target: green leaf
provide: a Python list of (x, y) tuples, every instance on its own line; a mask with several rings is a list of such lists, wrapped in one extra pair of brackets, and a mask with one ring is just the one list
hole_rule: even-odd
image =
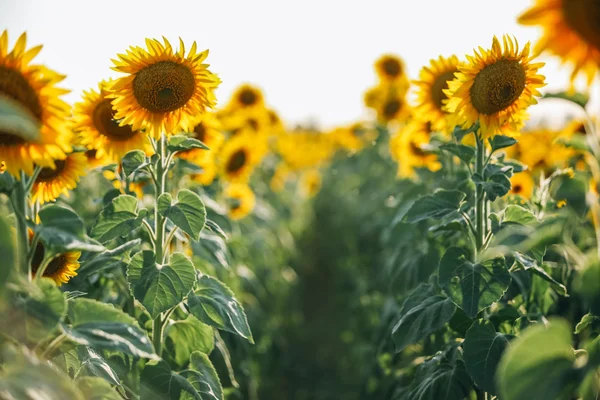
[(182, 253), (172, 253), (168, 264), (158, 265), (155, 261), (156, 256), (152, 251), (146, 250), (134, 254), (127, 271), (127, 279), (135, 298), (142, 303), (154, 319), (163, 312), (179, 304), (192, 289), (196, 279), (196, 273), (192, 261)]
[(144, 152), (140, 150), (133, 150), (124, 155), (121, 161), (123, 170), (123, 171), (127, 177), (141, 168), (150, 164), (146, 162), (146, 156)]
[(470, 376), (480, 389), (492, 394), (496, 394), (495, 377), (496, 371), (502, 355), (508, 346), (512, 336), (505, 335), (496, 332), (495, 328), (491, 322), (480, 319), (474, 322), (470, 329), (467, 332), (463, 345), (463, 355), (466, 368)]
[(568, 322), (561, 320), (551, 320), (548, 326), (537, 324), (525, 329), (520, 337), (512, 341), (510, 346), (501, 359), (497, 374), (499, 397), (504, 400), (519, 400), (523, 399), (534, 400), (558, 399), (562, 397), (564, 390), (571, 382), (571, 376), (575, 359), (575, 355), (571, 345), (571, 328)]
[(205, 323), (218, 329), (227, 331), (238, 335), (246, 339), (251, 343), (255, 343), (254, 342), (242, 305), (235, 299), (233, 292), (224, 284), (215, 278), (204, 275), (198, 279), (198, 289), (188, 297), (188, 305), (192, 314)]
[(11, 275), (17, 268), (16, 261), (16, 248), (13, 235), (11, 231), (11, 227), (6, 218), (0, 215), (0, 253), (2, 256), (2, 268), (0, 268), (0, 294), (2, 294)]
[(512, 222), (519, 223), (523, 225), (536, 225), (538, 222), (537, 218), (534, 216), (532, 212), (521, 206), (517, 205), (508, 205), (504, 212), (503, 222)]
[(534, 273), (539, 276), (543, 279), (552, 284), (552, 285), (558, 293), (564, 297), (568, 296), (566, 287), (551, 276), (540, 266), (536, 260), (529, 256), (525, 254), (518, 252), (513, 252), (517, 265), (526, 270), (530, 270)]
[(431, 195), (429, 195), (422, 197), (415, 202), (407, 213), (407, 221), (410, 223), (418, 222), (427, 219), (432, 218), (439, 219), (445, 217), (451, 213), (459, 211), (460, 207), (466, 196), (465, 193), (455, 190), (440, 190)]
[(553, 199), (558, 202), (558, 201), (565, 200), (568, 207), (576, 211), (580, 216), (584, 216), (588, 212), (588, 208), (586, 200), (587, 190), (587, 183), (583, 175), (578, 174), (572, 177), (567, 174), (559, 174), (550, 182), (550, 192)]
[(425, 362), (418, 367), (413, 383), (413, 388), (407, 398), (411, 400), (463, 400), (469, 397), (472, 385), (471, 380), (465, 368), (463, 361), (459, 359), (451, 360), (447, 360), (440, 355), (436, 355), (433, 359)]
[(404, 302), (399, 313), (400, 319), (393, 328), (392, 333), (397, 352), (401, 351), (407, 346), (416, 343), (436, 331), (440, 329), (451, 319), (455, 312), (456, 307), (448, 297), (436, 294), (434, 285), (430, 284), (420, 284)]
[(206, 228), (207, 228), (212, 232), (216, 234), (222, 238), (223, 239), (227, 240), (227, 235), (217, 223), (207, 218), (206, 223)]
[(105, 243), (118, 237), (125, 237), (140, 226), (147, 212), (144, 208), (137, 213), (138, 202), (135, 197), (128, 195), (120, 195), (112, 200), (112, 202), (105, 207), (100, 214), (97, 221), (92, 230), (92, 236), (101, 242)]
[(542, 98), (557, 98), (569, 101), (578, 105), (585, 108), (589, 100), (589, 96), (587, 94), (581, 93), (554, 92), (556, 93), (545, 93)]
[(464, 137), (470, 133), (478, 132), (480, 125), (478, 120), (475, 124), (470, 127), (465, 129), (465, 128), (458, 126), (455, 127), (453, 132), (453, 136), (460, 142)]
[(511, 137), (500, 135), (496, 135), (489, 139), (489, 142), (491, 147), (492, 153), (498, 150), (505, 148), (510, 147), (516, 144), (517, 140)]
[(76, 383), (86, 400), (121, 400), (123, 399), (115, 389), (106, 381), (100, 378), (87, 376), (85, 377), (81, 377), (76, 380)]
[(103, 303), (92, 299), (82, 298), (77, 298), (69, 301), (68, 312), (69, 319), (73, 325), (77, 325), (94, 322), (119, 322), (133, 325), (137, 325), (137, 321), (132, 317), (121, 310), (116, 308), (111, 304)]
[(486, 194), (490, 201), (494, 201), (497, 197), (501, 197), (507, 194), (511, 188), (510, 178), (512, 175), (512, 167), (501, 164), (488, 164), (485, 168), (483, 177), (478, 174), (473, 174), (473, 179), (477, 186), (481, 186)]
[(121, 384), (118, 376), (110, 366), (99, 354), (89, 347), (79, 346), (77, 349), (78, 356), (81, 363), (80, 370), (85, 370), (97, 377), (101, 378), (111, 385), (121, 386)]
[(469, 253), (463, 249), (455, 247), (450, 247), (443, 256), (439, 265), (439, 282), (441, 287), (457, 306), (463, 309), (470, 318), (474, 318), (478, 313), (500, 299), (508, 288), (511, 278), (506, 268), (504, 258), (499, 257), (480, 263), (474, 264), (468, 260)]
[(189, 313), (186, 319), (173, 322), (167, 328), (166, 332), (167, 342), (171, 340), (174, 356), (173, 358), (177, 365), (184, 366), (189, 362), (191, 354), (195, 351), (200, 351), (206, 354), (210, 354), (214, 347), (214, 335), (213, 328), (203, 323)]
[(40, 224), (35, 228), (44, 247), (48, 252), (47, 256), (72, 251), (80, 251), (99, 252), (106, 249), (99, 244), (93, 243), (87, 236), (84, 224), (80, 217), (72, 210), (64, 206), (53, 204), (48, 204), (39, 211)]
[[(184, 375), (200, 396), (201, 400), (223, 400), (224, 398), (223, 390), (218, 376), (214, 367), (206, 354), (197, 351), (191, 354), (189, 368), (181, 375)], [(181, 399), (196, 398), (187, 393)]]
[(187, 189), (183, 189), (178, 192), (177, 203), (172, 204), (172, 198), (169, 193), (165, 193), (160, 196), (157, 203), (158, 210), (162, 216), (169, 219), (177, 226), (197, 241), (206, 221), (206, 210), (202, 199), (195, 193)]
[(582, 318), (575, 328), (575, 334), (579, 334), (581, 333), (592, 324), (600, 322), (600, 317), (590, 313), (586, 313)]
[(199, 140), (183, 135), (175, 135), (170, 137), (167, 148), (171, 152), (184, 151), (194, 149), (199, 149), (210, 150), (207, 146)]
[(473, 147), (460, 144), (451, 143), (447, 143), (440, 146), (441, 149), (450, 152), (456, 156), (468, 165), (475, 157), (475, 150)]
[(7, 172), (2, 172), (4, 173), (0, 173), (0, 194), (3, 194), (10, 195), (12, 191), (14, 188), (16, 182), (14, 178), (11, 174)]
[(179, 374), (171, 370), (170, 366), (166, 362), (161, 360), (156, 363), (147, 363), (140, 377), (140, 399), (151, 400), (180, 399), (182, 391), (191, 394), (193, 399), (200, 400), (204, 400), (196, 391), (192, 384)]
[(22, 139), (28, 143), (36, 143), (40, 142), (41, 138), (40, 130), (41, 126), (39, 120), (28, 111), (22, 104), (7, 96), (0, 95), (0, 132), (12, 135)]
[(152, 345), (145, 332), (136, 326), (120, 322), (85, 322), (87, 323), (77, 324), (70, 327), (62, 327), (69, 338), (77, 343), (91, 347), (95, 349), (102, 349), (113, 350), (141, 358), (158, 359), (153, 349)]

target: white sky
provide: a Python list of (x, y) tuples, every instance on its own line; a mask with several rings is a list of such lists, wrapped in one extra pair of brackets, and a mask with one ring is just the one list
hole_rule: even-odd
[[(175, 45), (180, 35), (188, 48), (195, 39), (201, 49), (210, 48), (208, 62), (223, 82), (218, 92), (219, 104), (223, 104), (236, 86), (244, 82), (256, 84), (265, 91), (267, 102), (292, 123), (314, 120), (325, 126), (353, 121), (365, 113), (362, 103), (362, 94), (375, 80), (372, 62), (384, 52), (396, 53), (405, 59), (410, 77), (416, 78), (421, 67), (440, 54), (464, 56), (477, 46), (489, 47), (493, 36), (508, 33), (516, 36), (521, 46), (528, 40), (535, 41), (539, 32), (536, 28), (522, 27), (515, 24), (516, 16), (529, 6), (534, 0), (505, 0), (501, 2), (490, 0), (307, 0), (297, 1), (275, 0), (160, 0), (135, 1), (131, 0), (0, 0), (0, 30), (8, 28), (11, 45), (22, 31), (28, 31), (29, 45), (44, 44), (44, 48), (36, 60), (67, 76), (63, 86), (74, 91), (65, 98), (71, 103), (79, 100), (81, 90), (96, 86), (99, 80), (119, 75), (110, 69), (111, 59), (131, 45), (144, 46), (144, 37), (159, 38), (164, 35)], [(559, 90), (567, 87), (569, 71), (560, 67), (555, 58), (543, 57), (547, 64), (542, 71), (550, 85), (544, 90)], [(553, 104), (534, 107), (532, 115), (539, 117), (564, 107)]]

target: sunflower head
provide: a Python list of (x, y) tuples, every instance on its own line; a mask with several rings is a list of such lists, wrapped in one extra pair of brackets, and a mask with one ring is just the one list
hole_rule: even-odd
[(270, 187), (273, 192), (278, 193), (282, 191), (285, 187), (285, 185), (290, 175), (290, 171), (288, 167), (283, 162), (278, 165), (273, 174), (270, 181)]
[(114, 70), (127, 74), (109, 85), (108, 89), (114, 97), (112, 104), (116, 111), (115, 118), (120, 121), (120, 125), (132, 125), (131, 129), (135, 131), (143, 129), (151, 136), (157, 138), (163, 133), (168, 134), (191, 130), (200, 115), (217, 103), (214, 92), (221, 80), (208, 69), (208, 64), (202, 64), (208, 55), (208, 50), (198, 53), (195, 41), (186, 57), (185, 47), (181, 38), (179, 50), (175, 52), (169, 42), (163, 38), (163, 43), (157, 40), (146, 39), (148, 50), (138, 47), (132, 47), (124, 54), (118, 55), (119, 60), (114, 60)]
[(250, 109), (254, 110), (264, 108), (264, 96), (259, 88), (249, 84), (243, 84), (236, 89), (233, 94), (230, 101), (229, 108), (233, 111), (241, 109)]
[(222, 132), (222, 123), (215, 117), (214, 113), (205, 113), (199, 121), (195, 125), (191, 131), (187, 133), (187, 135), (203, 142), (210, 150), (198, 149), (193, 149), (177, 153), (178, 157), (194, 162), (198, 161), (200, 159), (204, 159), (209, 155), (206, 153), (210, 153), (210, 157), (214, 158), (214, 154), (218, 153), (225, 140), (225, 136)]
[[(44, 271), (43, 276), (52, 279), (59, 287), (64, 283), (68, 283), (71, 278), (77, 275), (77, 271), (80, 265), (78, 261), (81, 254), (80, 252), (69, 252), (56, 255), (49, 263)], [(38, 242), (35, 249), (31, 264), (32, 272), (34, 276), (40, 268), (45, 256), (45, 249), (42, 243)], [(29, 229), (29, 237), (31, 242), (33, 236), (33, 232)]]
[(481, 49), (472, 56), (467, 56), (468, 63), (459, 67), (459, 72), (455, 74), (455, 79), (448, 83), (448, 89), (443, 91), (449, 98), (446, 108), (447, 112), (455, 114), (457, 125), (472, 126), (476, 121), (480, 121), (480, 134), (484, 137), (488, 137), (508, 131), (519, 132), (528, 116), (526, 110), (531, 105), (537, 103), (535, 96), (540, 96), (538, 89), (545, 85), (543, 76), (538, 74), (539, 69), (544, 63), (532, 63), (529, 42), (520, 52), (516, 41), (507, 36), (503, 36), (503, 47), (495, 36), (490, 50)]
[(32, 201), (37, 201), (41, 204), (55, 200), (62, 194), (69, 195), (69, 191), (74, 189), (82, 176), (86, 175), (87, 163), (87, 158), (83, 152), (77, 152), (67, 155), (67, 159), (55, 161), (55, 168), (45, 167), (41, 168), (32, 188)]
[(224, 193), (228, 208), (228, 214), (231, 219), (238, 220), (243, 218), (250, 214), (255, 205), (255, 195), (248, 185), (244, 184), (230, 184), (225, 188)]
[(265, 154), (266, 150), (261, 143), (257, 143), (253, 140), (251, 135), (246, 133), (240, 133), (225, 142), (219, 155), (220, 173), (224, 180), (231, 182), (247, 182), (254, 169), (262, 160)]
[(409, 117), (411, 112), (408, 104), (404, 98), (393, 93), (391, 93), (383, 99), (377, 108), (377, 118), (380, 123), (400, 122), (404, 121)]
[(322, 178), (320, 172), (316, 169), (312, 169), (303, 172), (301, 178), (300, 177), (301, 190), (304, 195), (310, 198), (315, 196), (320, 190), (322, 185)]
[(385, 54), (380, 57), (375, 63), (375, 70), (378, 77), (383, 81), (393, 81), (401, 79), (406, 76), (404, 62), (397, 56), (389, 54)]
[(0, 132), (0, 160), (4, 161), (7, 171), (18, 178), (20, 170), (31, 176), (35, 164), (42, 166), (54, 168), (54, 160), (64, 159), (71, 148), (72, 135), (69, 130), (66, 122), (70, 113), (70, 107), (59, 97), (69, 92), (56, 87), (65, 77), (43, 66), (30, 64), (32, 60), (40, 51), (43, 46), (36, 46), (26, 51), (26, 34), (24, 33), (19, 37), (13, 49), (9, 52), (8, 41), (8, 34), (5, 30), (0, 37), (0, 96), (7, 98), (12, 101), (30, 115), (40, 125), (40, 136), (36, 139), (28, 139), (14, 132)]
[(417, 120), (413, 120), (397, 132), (390, 140), (390, 151), (393, 159), (399, 163), (398, 176), (404, 178), (411, 178), (415, 176), (416, 172), (415, 168), (426, 168), (433, 172), (438, 171), (442, 165), (438, 160), (437, 155), (426, 149), (430, 142), (431, 126), (429, 123)]
[(419, 80), (415, 82), (418, 89), (416, 94), (417, 100), (417, 104), (415, 108), (415, 116), (420, 119), (426, 122), (430, 122), (434, 131), (449, 134), (452, 127), (449, 121), (449, 116), (444, 107), (448, 101), (448, 97), (444, 92), (448, 87), (448, 82), (453, 80), (455, 74), (458, 70), (460, 63), (457, 57), (453, 55), (447, 58), (441, 56), (437, 59), (430, 60), (430, 64), (422, 68), (419, 75)]
[(524, 25), (541, 25), (543, 33), (536, 50), (540, 51), (545, 50), (561, 58), (564, 62), (573, 65), (571, 81), (581, 74), (585, 75), (590, 86), (600, 69), (600, 3), (596, 0), (536, 0), (534, 5), (519, 17), (518, 22)]
[(217, 167), (215, 157), (213, 153), (207, 152), (202, 153), (198, 153), (197, 158), (190, 158), (189, 160), (200, 167), (202, 171), (198, 173), (195, 173), (191, 176), (192, 180), (204, 186), (208, 186), (213, 182), (216, 177), (217, 173)]
[(533, 178), (531, 174), (527, 171), (523, 171), (515, 174), (510, 178), (511, 184), (511, 189), (508, 194), (516, 195), (520, 196), (526, 199), (530, 199), (533, 194), (535, 183)]

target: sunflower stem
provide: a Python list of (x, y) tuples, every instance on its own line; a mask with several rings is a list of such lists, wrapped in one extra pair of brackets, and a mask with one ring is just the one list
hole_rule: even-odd
[(19, 266), (20, 270), (27, 274), (29, 281), (32, 281), (31, 266), (28, 262), (29, 254), (29, 240), (27, 222), (27, 209), (28, 185), (25, 174), (21, 172), (20, 180), (15, 187), (15, 190), (12, 195), (13, 196), (12, 203), (16, 219), (17, 231), (17, 242), (19, 254)]
[(156, 354), (161, 358), (162, 348), (162, 339), (163, 327), (162, 312), (153, 322), (153, 333), (152, 331), (153, 339), (153, 343)]
[(51, 256), (47, 258), (45, 258), (42, 264), (35, 274), (35, 278), (33, 278), (37, 281), (42, 277), (46, 270), (52, 260)]
[[(475, 206), (476, 216), (476, 250), (478, 254), (480, 252), (484, 244), (485, 231), (484, 230), (484, 222), (487, 218), (485, 203), (485, 194), (482, 185), (478, 185), (476, 191), (476, 202)], [(481, 137), (476, 133), (476, 162), (475, 171), (479, 176), (483, 176), (484, 163), (485, 149), (485, 145)]]

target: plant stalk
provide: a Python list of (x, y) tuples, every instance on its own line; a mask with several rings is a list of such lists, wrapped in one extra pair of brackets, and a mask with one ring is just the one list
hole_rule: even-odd
[(28, 192), (27, 188), (29, 187), (25, 174), (21, 172), (21, 176), (19, 182), (15, 185), (12, 202), (16, 219), (17, 237), (17, 243), (19, 255), (19, 266), (20, 270), (27, 274), (29, 281), (32, 281), (31, 266), (28, 261), (29, 255), (29, 237), (27, 223), (27, 202)]
[[(480, 252), (484, 244), (485, 233), (484, 222), (487, 218), (487, 215), (485, 207), (485, 194), (481, 185), (478, 185), (476, 191), (476, 202), (475, 206), (476, 216), (476, 241), (477, 253)], [(481, 177), (483, 177), (485, 150), (485, 145), (483, 141), (476, 132), (476, 159), (475, 172)]]

